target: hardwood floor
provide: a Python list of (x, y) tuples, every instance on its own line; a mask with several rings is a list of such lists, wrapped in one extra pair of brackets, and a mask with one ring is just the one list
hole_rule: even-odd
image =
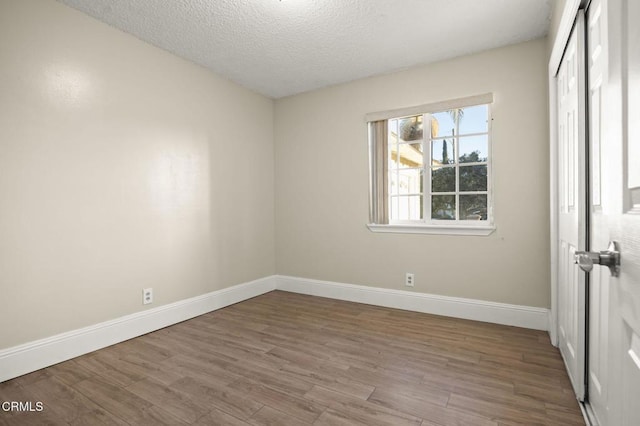
[(0, 401), (42, 401), (43, 412), (0, 412), (0, 425), (183, 425), (430, 425), (584, 425), (558, 350), (552, 347), (545, 332), (488, 324), (275, 291), (202, 316), (0, 384)]

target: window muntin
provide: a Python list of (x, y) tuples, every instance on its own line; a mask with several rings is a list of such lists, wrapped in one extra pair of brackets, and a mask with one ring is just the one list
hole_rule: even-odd
[(389, 224), (471, 224), (491, 223), (490, 166), (490, 109), (488, 104), (484, 104), (423, 114), (387, 119), (387, 145), (388, 149), (387, 168)]

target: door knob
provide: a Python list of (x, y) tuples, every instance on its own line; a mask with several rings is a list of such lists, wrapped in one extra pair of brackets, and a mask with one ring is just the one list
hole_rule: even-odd
[(593, 268), (594, 264), (596, 264), (608, 267), (612, 276), (616, 277), (619, 275), (620, 265), (620, 257), (619, 246), (617, 242), (613, 241), (609, 244), (608, 250), (597, 252), (575, 251), (575, 262), (584, 272), (590, 272)]

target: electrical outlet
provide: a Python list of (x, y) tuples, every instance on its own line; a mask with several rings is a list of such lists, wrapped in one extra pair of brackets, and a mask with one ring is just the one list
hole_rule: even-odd
[(405, 278), (405, 286), (413, 287), (414, 285), (414, 274), (412, 273), (406, 273)]
[(143, 304), (149, 304), (153, 303), (153, 289), (151, 288), (145, 288), (147, 289), (143, 289)]

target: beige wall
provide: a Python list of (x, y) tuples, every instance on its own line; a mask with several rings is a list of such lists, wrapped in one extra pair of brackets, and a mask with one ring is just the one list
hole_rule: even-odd
[[(276, 271), (281, 274), (394, 289), (409, 289), (403, 285), (405, 272), (414, 272), (416, 281), (413, 291), (542, 307), (548, 307), (550, 302), (549, 275), (549, 209), (546, 38), (388, 75), (371, 78), (295, 96), (276, 101)], [(486, 93), (494, 92), (493, 121), (493, 160), (496, 231), (488, 237), (442, 236), (372, 233), (365, 226), (368, 220), (368, 173), (366, 113)]]
[(152, 286), (156, 295), (153, 307), (274, 274), (273, 101), (222, 79), (197, 66), (151, 46), (51, 0), (0, 0), (0, 325), (0, 349), (143, 310), (140, 290)]

